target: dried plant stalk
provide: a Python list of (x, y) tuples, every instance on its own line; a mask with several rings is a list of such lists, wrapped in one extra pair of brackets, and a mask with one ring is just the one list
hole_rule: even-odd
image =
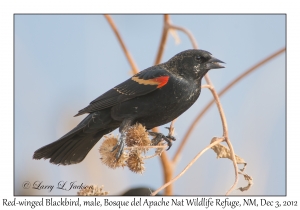
[(132, 69), (132, 70), (135, 74), (139, 72), (138, 68), (132, 57), (130, 53), (127, 49), (124, 42), (123, 41), (120, 34), (117, 29), (117, 28), (112, 19), (110, 15), (104, 15), (114, 32), (117, 37), (118, 40), (121, 45), (121, 46), (126, 57), (129, 62)]

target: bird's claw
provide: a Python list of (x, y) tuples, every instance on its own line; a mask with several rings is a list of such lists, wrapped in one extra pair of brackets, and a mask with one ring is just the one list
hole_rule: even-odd
[(155, 136), (152, 140), (151, 143), (152, 141), (152, 145), (159, 145), (157, 144), (163, 140), (165, 140), (167, 142), (168, 146), (167, 152), (171, 147), (172, 145), (172, 141), (175, 141), (176, 139), (175, 137), (171, 136), (170, 135), (166, 136), (161, 133), (153, 132), (149, 131), (148, 133), (150, 134), (148, 135)]
[[(165, 136), (173, 141), (176, 141), (176, 138), (173, 136), (169, 134), (167, 134), (169, 135)], [(169, 130), (170, 133), (170, 127), (164, 127)]]

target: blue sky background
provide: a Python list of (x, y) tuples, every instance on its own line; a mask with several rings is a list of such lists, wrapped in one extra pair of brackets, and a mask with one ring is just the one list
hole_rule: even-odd
[[(164, 183), (160, 162), (158, 158), (146, 160), (146, 170), (143, 175), (135, 174), (127, 169), (109, 169), (100, 162), (98, 151), (100, 140), (82, 163), (69, 166), (57, 166), (43, 160), (32, 160), (33, 151), (56, 140), (78, 124), (84, 116), (73, 118), (78, 111), (104, 92), (130, 77), (130, 67), (112, 30), (103, 15), (15, 15), (15, 195), (76, 195), (76, 190), (66, 191), (55, 189), (51, 192), (44, 190), (24, 190), (21, 185), (25, 181), (43, 181), (44, 185), (56, 185), (60, 181), (102, 185), (112, 195), (117, 195), (132, 187), (144, 186), (156, 189)], [(247, 192), (234, 191), (233, 195), (285, 195), (286, 180), (285, 115), (285, 54), (282, 54), (260, 68), (239, 83), (221, 98), (229, 128), (229, 134), (236, 153), (248, 163), (246, 172), (254, 178), (254, 186)], [(226, 68), (209, 71), (209, 75), (216, 89), (220, 90), (237, 76), (264, 58), (285, 46), (285, 15), (170, 15), (173, 24), (184, 27), (193, 33), (200, 49), (206, 50), (226, 63)], [(174, 194), (179, 195), (224, 195), (234, 181), (234, 173), (232, 164), (229, 160), (217, 159), (214, 151), (207, 151), (174, 185)], [(163, 15), (112, 15), (124, 41), (141, 71), (153, 64), (157, 53), (163, 26)], [(209, 143), (213, 136), (222, 136), (222, 127), (217, 109), (214, 105), (198, 124), (187, 144), (176, 168), (176, 175), (191, 161), (193, 157)], [(212, 98), (210, 91), (204, 88), (198, 101), (175, 122), (177, 140), (168, 152), (169, 157), (173, 157), (178, 145), (194, 118)], [(184, 33), (177, 32), (182, 43), (176, 45), (173, 38), (169, 35), (163, 58), (163, 63), (179, 52), (193, 47)], [(239, 187), (247, 185), (240, 177)], [(161, 126), (160, 131), (168, 132)]]

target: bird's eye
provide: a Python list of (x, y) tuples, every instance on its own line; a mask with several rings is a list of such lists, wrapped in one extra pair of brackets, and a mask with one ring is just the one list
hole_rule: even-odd
[(198, 61), (201, 61), (201, 56), (197, 56), (194, 58)]

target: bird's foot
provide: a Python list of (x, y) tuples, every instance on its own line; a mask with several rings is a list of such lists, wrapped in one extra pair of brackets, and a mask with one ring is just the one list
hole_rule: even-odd
[(169, 150), (170, 149), (172, 145), (172, 141), (174, 141), (177, 139), (174, 136), (170, 135), (170, 134), (166, 136), (161, 133), (156, 132), (148, 131), (149, 135), (154, 136), (154, 137), (151, 141), (152, 145), (158, 145), (158, 143), (159, 143), (163, 140), (165, 140), (166, 141), (168, 145), (168, 149), (166, 150)]
[(115, 154), (116, 160), (117, 162), (121, 156), (122, 155), (125, 144), (125, 133), (124, 135), (123, 131), (118, 139), (118, 142), (117, 143), (113, 148), (111, 151), (112, 152), (116, 150), (117, 148), (116, 156)]

